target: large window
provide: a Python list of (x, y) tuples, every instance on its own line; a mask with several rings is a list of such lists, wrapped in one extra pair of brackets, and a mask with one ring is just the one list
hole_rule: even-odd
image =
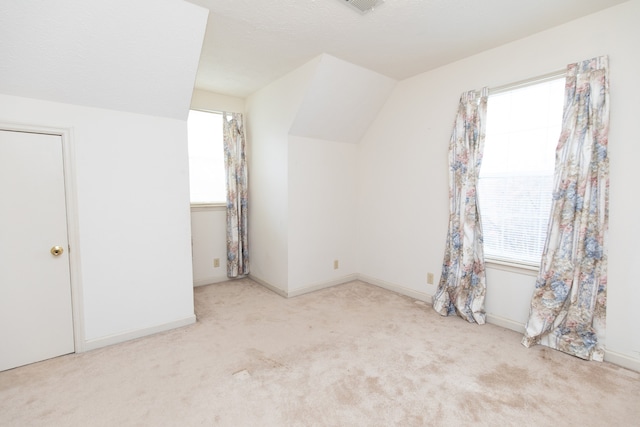
[(485, 259), (534, 266), (539, 266), (546, 235), (552, 199), (555, 152), (561, 130), (564, 94), (564, 77), (551, 80), (489, 95), (488, 104), (486, 138), (479, 183), (478, 194), (484, 237)]
[(188, 141), (190, 188), (190, 198), (192, 204), (206, 204), (225, 203), (226, 197), (222, 114), (202, 111), (191, 110), (188, 117)]

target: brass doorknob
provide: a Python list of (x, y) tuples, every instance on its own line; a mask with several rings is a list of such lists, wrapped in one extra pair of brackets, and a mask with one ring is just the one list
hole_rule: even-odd
[(59, 246), (53, 246), (50, 251), (52, 255), (57, 256), (61, 255), (64, 251), (63, 247)]

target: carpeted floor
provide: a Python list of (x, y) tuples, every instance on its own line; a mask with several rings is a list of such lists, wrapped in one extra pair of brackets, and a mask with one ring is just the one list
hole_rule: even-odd
[(471, 325), (456, 317), (442, 318), (424, 303), (357, 281), (290, 299), (283, 298), (247, 279), (195, 288), (197, 324), (184, 328), (82, 354), (70, 355), (0, 373), (0, 426), (441, 426), (450, 425), (585, 426), (640, 425), (640, 374), (606, 363), (588, 362), (539, 346), (529, 349), (520, 346), (520, 334), (491, 325)]

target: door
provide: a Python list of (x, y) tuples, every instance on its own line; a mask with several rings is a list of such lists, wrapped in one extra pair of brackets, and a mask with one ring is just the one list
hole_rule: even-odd
[(61, 136), (0, 130), (0, 371), (69, 353), (74, 352), (73, 326), (63, 162), (62, 140)]

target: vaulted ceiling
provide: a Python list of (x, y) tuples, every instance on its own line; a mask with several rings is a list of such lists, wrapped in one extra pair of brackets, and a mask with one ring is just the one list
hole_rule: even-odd
[(189, 3), (173, 0), (103, 0), (99, 1), (71, 0), (42, 1), (38, 0), (4, 1), (0, 5), (0, 93), (8, 95), (182, 119), (186, 119), (190, 102), (207, 19), (206, 11)]
[(403, 79), (586, 15), (626, 1), (622, 0), (547, 0), (525, 1), (501, 0), (388, 0), (365, 15), (345, 4), (345, 0), (187, 0), (210, 9), (210, 14), (196, 81), (196, 88), (228, 95), (245, 97), (320, 54), (325, 53), (398, 80)]

